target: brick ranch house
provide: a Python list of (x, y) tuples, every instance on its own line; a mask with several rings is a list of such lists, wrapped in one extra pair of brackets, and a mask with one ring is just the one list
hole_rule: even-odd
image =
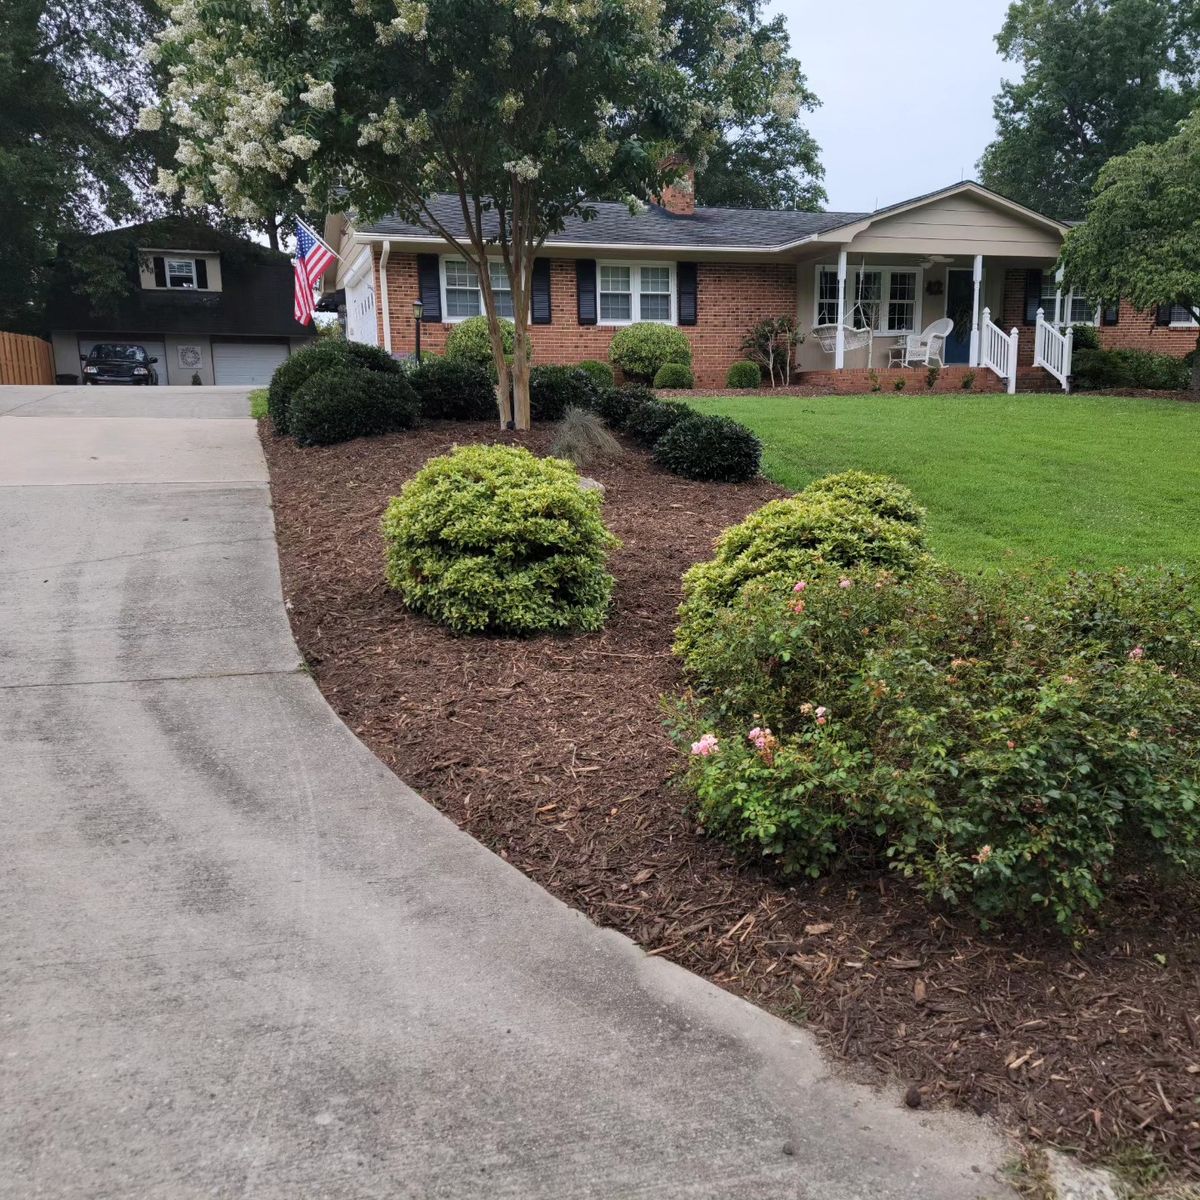
[[(751, 325), (763, 318), (794, 314), (806, 336), (798, 351), (799, 382), (851, 393), (904, 375), (925, 382), (926, 370), (894, 366), (906, 336), (947, 315), (952, 321), (937, 389), (958, 390), (968, 370), (976, 372), (976, 390), (1044, 389), (1066, 384), (1047, 371), (1069, 323), (1094, 323), (1105, 346), (1134, 347), (1182, 356), (1196, 345), (1196, 328), (1184, 311), (1136, 312), (1126, 304), (1100, 312), (1086, 298), (1063, 292), (1054, 270), (1067, 226), (968, 181), (868, 213), (697, 208), (691, 181), (685, 179), (638, 215), (619, 203), (598, 202), (594, 220), (573, 219), (551, 239), (535, 265), (531, 314), (534, 363), (570, 363), (590, 358), (605, 360), (615, 330), (640, 319), (680, 326), (692, 344), (697, 386), (721, 387)], [(396, 217), (361, 226), (346, 214), (327, 218), (325, 237), (341, 256), (328, 270), (323, 287), (343, 290), (348, 336), (405, 357), (415, 350), (414, 300), (423, 301), (422, 348), (441, 352), (454, 323), (482, 311), (476, 273), (444, 241)], [(430, 203), (449, 229), (461, 228), (457, 197), (437, 196)], [(493, 264), (493, 284), (503, 304), (504, 272), (498, 261)]]

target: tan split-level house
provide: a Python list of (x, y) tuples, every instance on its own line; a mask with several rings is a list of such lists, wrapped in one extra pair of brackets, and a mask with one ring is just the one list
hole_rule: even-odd
[[(928, 361), (908, 356), (909, 338), (944, 320), (937, 388), (960, 388), (968, 371), (977, 390), (1066, 386), (1070, 352), (1064, 334), (1072, 322), (1096, 323), (1107, 343), (1120, 345), (1121, 323), (1136, 329), (1140, 344), (1182, 354), (1195, 343), (1195, 331), (1174, 338), (1180, 322), (1114, 309), (1101, 313), (1084, 298), (1063, 293), (1054, 271), (1067, 226), (968, 181), (868, 213), (697, 208), (690, 180), (666, 189), (661, 201), (636, 214), (620, 203), (596, 203), (594, 220), (573, 219), (547, 242), (533, 274), (531, 315), (535, 362), (562, 363), (605, 357), (615, 330), (641, 319), (677, 324), (690, 338), (698, 386), (721, 386), (750, 326), (762, 318), (794, 314), (806, 336), (798, 352), (799, 381), (853, 393), (907, 374), (928, 382)], [(414, 300), (422, 303), (422, 346), (439, 352), (454, 323), (482, 311), (475, 271), (443, 241), (398, 216), (360, 225), (348, 214), (328, 218), (325, 237), (340, 255), (324, 286), (343, 290), (348, 336), (407, 356), (415, 350)], [(457, 198), (432, 198), (438, 217), (454, 229)], [(498, 261), (491, 277), (503, 305), (505, 280)]]

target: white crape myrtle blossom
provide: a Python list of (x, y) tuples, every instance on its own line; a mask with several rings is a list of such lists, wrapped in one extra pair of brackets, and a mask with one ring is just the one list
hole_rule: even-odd
[(153, 132), (162, 129), (163, 118), (161, 111), (155, 107), (146, 107), (139, 112), (137, 126), (138, 130)]

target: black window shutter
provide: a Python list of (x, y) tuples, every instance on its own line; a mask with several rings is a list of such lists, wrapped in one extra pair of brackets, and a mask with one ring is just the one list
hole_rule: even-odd
[(698, 288), (697, 284), (698, 268), (696, 262), (680, 262), (677, 266), (678, 319), (680, 325), (695, 326), (698, 319)]
[(1025, 288), (1025, 323), (1031, 325), (1036, 324), (1037, 311), (1041, 306), (1041, 294), (1043, 278), (1043, 272), (1039, 269), (1030, 269), (1026, 271)]
[(419, 295), (423, 306), (422, 323), (440, 323), (442, 319), (441, 307), (439, 255), (434, 254), (419, 254), (417, 258)]
[(167, 287), (165, 260), (163, 256), (153, 256), (153, 262), (155, 285), (158, 287)]
[(1156, 312), (1156, 325), (1161, 326), (1169, 326), (1171, 322), (1172, 305), (1158, 305)]
[(597, 265), (595, 260), (579, 259), (576, 264), (578, 324), (583, 325), (597, 325)]
[(1110, 327), (1118, 325), (1119, 321), (1119, 302), (1115, 304), (1102, 306), (1101, 315), (1101, 325), (1105, 327)]
[(548, 325), (552, 323), (550, 261), (545, 258), (536, 258), (533, 264), (531, 284), (531, 323), (537, 325)]
[(208, 285), (208, 276), (206, 259), (197, 259), (195, 262), (195, 267), (196, 285), (197, 289), (207, 289)]

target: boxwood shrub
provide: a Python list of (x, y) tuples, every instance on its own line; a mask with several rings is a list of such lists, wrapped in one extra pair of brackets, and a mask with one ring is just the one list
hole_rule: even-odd
[(607, 363), (597, 360), (584, 360), (577, 364), (578, 368), (586, 372), (597, 388), (612, 387), (614, 383), (614, 373), (612, 367)]
[(706, 829), (761, 854), (787, 874), (821, 875), (844, 866), (895, 868), (932, 900), (968, 905), (984, 918), (1044, 916), (1072, 935), (1080, 932), (1120, 875), (1137, 872), (1150, 888), (1200, 871), (1200, 631), (1193, 583), (1167, 571), (1049, 578), (992, 575), (969, 579), (935, 568), (900, 578), (890, 571), (809, 561), (781, 588), (763, 581), (742, 589), (689, 650), (695, 697), (681, 707), (677, 733), (690, 754), (689, 778)]
[(1190, 370), (1186, 361), (1168, 355), (1133, 349), (1105, 350), (1080, 348), (1074, 351), (1072, 362), (1072, 383), (1076, 389), (1098, 388), (1140, 388), (1156, 390), (1183, 390), (1190, 386)]
[(596, 394), (594, 400), (594, 408), (609, 427), (614, 429), (623, 430), (631, 413), (641, 406), (656, 399), (655, 395), (649, 387), (639, 384), (628, 384), (619, 388), (600, 389)]
[(495, 389), (486, 370), (477, 364), (465, 360), (429, 359), (423, 356), (421, 365), (410, 367), (407, 377), (421, 402), (422, 415), (429, 419), (464, 420), (486, 420), (499, 417)]
[(652, 387), (660, 389), (692, 389), (695, 385), (694, 376), (690, 367), (681, 363), (669, 362), (662, 365), (655, 374)]
[[(471, 362), (482, 367), (494, 369), (494, 361), (486, 316), (481, 315), (466, 319), (454, 324), (447, 338), (445, 352), (446, 359)], [(513, 354), (514, 326), (511, 320), (501, 318), (500, 325), (505, 355)]]
[(268, 413), (275, 431), (281, 434), (290, 432), (289, 407), (293, 396), (303, 383), (317, 373), (335, 367), (356, 367), (388, 374), (399, 374), (402, 369), (401, 364), (381, 348), (339, 338), (321, 338), (291, 354), (274, 372), (268, 390)]
[(410, 428), (416, 424), (420, 413), (420, 401), (404, 375), (367, 370), (344, 362), (312, 376), (293, 393), (289, 409), (289, 428), (300, 445), (327, 445), (352, 439)]
[(759, 471), (762, 448), (761, 441), (745, 426), (725, 416), (695, 414), (675, 423), (654, 445), (654, 457), (658, 463), (674, 473), (691, 479), (727, 482), (744, 482), (754, 477)]
[(679, 328), (655, 322), (641, 322), (619, 329), (612, 339), (609, 353), (610, 361), (621, 369), (628, 378), (635, 381), (650, 382), (665, 363), (690, 365), (692, 358), (691, 345), (685, 334)]
[(473, 445), (432, 460), (389, 502), (382, 523), (387, 555), (386, 578), (410, 607), (459, 633), (529, 634), (566, 629), (593, 630), (603, 626), (614, 582), (606, 569), (606, 555), (618, 543), (602, 523), (600, 494), (582, 489), (576, 468), (561, 459), (536, 457), (522, 447)]
[(568, 408), (590, 409), (595, 402), (596, 390), (589, 375), (578, 367), (572, 366), (543, 365), (531, 368), (529, 375), (531, 418), (538, 421), (557, 421), (562, 419)]
[(680, 401), (654, 399), (641, 404), (630, 413), (625, 424), (625, 432), (636, 441), (645, 446), (652, 446), (674, 425), (692, 415), (694, 410)]
[(741, 360), (733, 362), (728, 370), (726, 380), (727, 387), (736, 389), (755, 388), (761, 384), (761, 370), (758, 364), (749, 360)]

